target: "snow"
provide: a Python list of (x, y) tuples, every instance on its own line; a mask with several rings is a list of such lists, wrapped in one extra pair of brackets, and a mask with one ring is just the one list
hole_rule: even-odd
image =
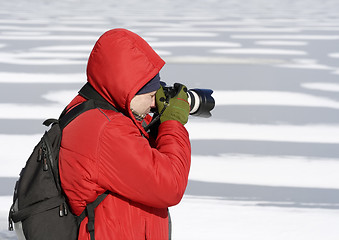
[(249, 49), (243, 48), (241, 49), (220, 49), (212, 50), (213, 53), (224, 54), (254, 54), (273, 55), (305, 55), (308, 53), (301, 51), (290, 50), (278, 49), (273, 49), (253, 48)]
[[(199, 156), (193, 155), (190, 175), (190, 179), (199, 181), (219, 183), (225, 183), (272, 186), (320, 188), (324, 188), (339, 189), (338, 176), (337, 169), (339, 169), (339, 162), (335, 159), (331, 159), (317, 158), (311, 159), (303, 157), (287, 156), (264, 156), (242, 155)], [(322, 179), (314, 178), (315, 175), (322, 176)]]
[(277, 66), (287, 68), (292, 68), (299, 69), (297, 68), (304, 69), (309, 69), (326, 70), (331, 70), (335, 68), (327, 65), (317, 63), (317, 60), (313, 59), (292, 59), (290, 63), (284, 63)]
[(308, 44), (307, 42), (299, 41), (256, 41), (255, 43), (258, 45), (262, 45), (279, 46), (304, 46)]
[(65, 41), (75, 41), (73, 40), (82, 41), (86, 41), (90, 40), (91, 41), (95, 41), (98, 39), (94, 36), (90, 35), (76, 35), (78, 36), (72, 35), (53, 35), (55, 36), (47, 35), (38, 35), (28, 36), (25, 34), (21, 34), (21, 36), (17, 35), (18, 34), (14, 34), (12, 35), (8, 35), (0, 36), (0, 40), (27, 40), (46, 41), (54, 40)]
[(57, 118), (60, 114), (64, 107), (58, 104), (41, 105), (33, 104), (20, 104), (6, 103), (2, 103), (0, 106), (1, 109), (5, 109), (0, 114), (0, 118), (5, 119), (44, 119), (52, 117)]
[(162, 36), (181, 37), (215, 37), (219, 35), (215, 33), (197, 32), (148, 32), (144, 35), (147, 36), (153, 36), (157, 37)]
[[(203, 198), (186, 196), (182, 202), (177, 206), (171, 209), (173, 228), (173, 239), (178, 240), (185, 240), (189, 239), (204, 240), (208, 239), (219, 240), (231, 239), (244, 240), (252, 239), (297, 240), (321, 239), (332, 240), (337, 240), (339, 231), (337, 227), (339, 210), (317, 209), (312, 209), (265, 207), (256, 206), (256, 203), (225, 201), (215, 199)], [(192, 213), (193, 211), (194, 217), (192, 218)]]
[(153, 47), (198, 47), (238, 47), (242, 46), (238, 43), (231, 42), (227, 42), (207, 41), (172, 41), (170, 42), (150, 42), (149, 44)]
[[(67, 59), (63, 57), (61, 58), (53, 54), (45, 54), (45, 56), (48, 56), (48, 59), (43, 59), (39, 58), (39, 59), (30, 58), (21, 54), (15, 53), (11, 54), (5, 53), (0, 53), (0, 63), (14, 64), (21, 65), (61, 65), (63, 64), (68, 65), (72, 65), (85, 64), (86, 62), (85, 60)], [(20, 36), (19, 39), (23, 39)], [(1, 36), (0, 39), (1, 41)]]
[(270, 141), (271, 142), (292, 142), (296, 143), (300, 142), (305, 143), (332, 143), (339, 144), (339, 125), (301, 125), (303, 126), (281, 124), (277, 125), (252, 124), (232, 123), (212, 122), (207, 126), (203, 123), (196, 122), (187, 124), (187, 128), (190, 133), (190, 139), (201, 139), (234, 140)]
[[(339, 109), (339, 102), (326, 97), (315, 96), (310, 94), (295, 92), (273, 91), (218, 91), (218, 90), (213, 93), (213, 97), (215, 98), (217, 106), (226, 105), (260, 105), (283, 106), (288, 106), (321, 107)], [(332, 84), (328, 87), (334, 87)], [(325, 83), (321, 85), (322, 87)]]
[(63, 84), (72, 83), (82, 83), (86, 82), (84, 80), (86, 76), (85, 73), (79, 73), (59, 74), (55, 74), (49, 73), (45, 74), (39, 73), (27, 73), (23, 72), (19, 73), (4, 72), (0, 72), (0, 83), (65, 83)]
[(339, 40), (339, 35), (301, 35), (303, 34), (297, 35), (299, 34), (291, 35), (258, 35), (254, 34), (252, 35), (248, 35), (242, 34), (244, 35), (232, 35), (231, 38), (236, 39), (274, 39), (293, 40)]
[(339, 92), (339, 85), (338, 83), (334, 83), (318, 82), (314, 82), (312, 83), (305, 83), (301, 84), (301, 86), (308, 89), (312, 89), (317, 90), (329, 92)]
[(329, 57), (335, 58), (339, 58), (339, 53), (331, 53), (327, 55), (329, 55)]
[[(239, 28), (233, 27), (199, 27), (200, 32), (201, 31), (212, 32), (300, 32), (300, 28), (285, 28), (287, 27), (282, 28), (278, 28), (260, 27), (243, 27)], [(170, 29), (156, 28), (153, 30), (160, 31), (189, 31), (193, 31), (195, 30), (190, 27), (181, 26), (179, 27), (171, 27)], [(195, 24), (196, 23), (191, 23), (191, 25)]]
[[(0, 158), (3, 165), (0, 170), (0, 176), (5, 177), (13, 177), (17, 178), (21, 170), (25, 165), (25, 163), (30, 155), (34, 147), (38, 142), (42, 136), (41, 134), (36, 134), (34, 135), (0, 135), (0, 141), (1, 147)], [(15, 151), (15, 145), (18, 149), (20, 146), (20, 151)]]

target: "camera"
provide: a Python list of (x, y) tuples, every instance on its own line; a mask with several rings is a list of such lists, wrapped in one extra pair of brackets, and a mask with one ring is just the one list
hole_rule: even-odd
[[(209, 89), (200, 89), (196, 88), (194, 89), (189, 89), (187, 92), (188, 96), (188, 100), (190, 107), (190, 115), (201, 117), (208, 118), (212, 116), (210, 112), (212, 111), (215, 106), (215, 101), (213, 97), (212, 96), (213, 90)], [(162, 82), (161, 83), (161, 84), (164, 90), (165, 95), (171, 97), (175, 96), (176, 92), (175, 88), (172, 86), (166, 86), (166, 83)]]
[[(187, 90), (188, 100), (190, 107), (190, 115), (201, 117), (208, 118), (212, 116), (210, 112), (215, 106), (215, 99), (211, 96), (214, 90), (208, 89), (200, 89), (196, 88)], [(150, 129), (155, 129), (153, 133), (156, 137), (157, 132), (157, 128), (161, 114), (156, 111), (155, 110), (152, 121), (148, 125), (144, 127), (145, 131), (153, 131)], [(166, 83), (161, 81), (160, 84), (162, 85), (164, 93), (167, 99), (169, 99), (173, 97), (177, 94), (177, 90), (172, 86), (166, 86)]]

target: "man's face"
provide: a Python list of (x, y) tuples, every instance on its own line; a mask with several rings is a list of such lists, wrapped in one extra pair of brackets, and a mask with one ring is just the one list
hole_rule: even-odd
[(153, 91), (153, 92), (137, 95), (135, 95), (131, 101), (131, 103), (130, 105), (133, 110), (140, 115), (145, 116), (149, 113), (150, 113), (151, 109), (156, 107), (155, 102), (155, 97), (156, 91)]

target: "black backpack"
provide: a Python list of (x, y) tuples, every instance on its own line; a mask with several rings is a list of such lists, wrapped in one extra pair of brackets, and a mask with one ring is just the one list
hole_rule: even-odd
[(91, 109), (97, 108), (108, 109), (117, 111), (113, 106), (106, 101), (87, 83), (78, 93), (83, 96), (88, 100), (76, 106), (68, 112), (65, 109), (58, 120), (54, 119), (47, 119), (43, 124), (51, 127), (43, 136), (39, 142), (35, 147), (25, 166), (21, 171), (19, 179), (16, 183), (13, 198), (13, 204), (10, 209), (9, 216), (9, 230), (13, 231), (13, 221), (18, 239), (37, 240), (76, 240), (78, 237), (78, 230), (81, 222), (87, 215), (88, 219), (87, 227), (92, 240), (94, 239), (94, 210), (109, 193), (108, 191), (101, 195), (92, 203), (88, 204), (80, 216), (76, 216), (71, 212), (65, 195), (61, 187), (60, 181), (58, 164), (59, 158), (59, 151), (62, 135), (62, 130), (73, 120), (82, 113)]

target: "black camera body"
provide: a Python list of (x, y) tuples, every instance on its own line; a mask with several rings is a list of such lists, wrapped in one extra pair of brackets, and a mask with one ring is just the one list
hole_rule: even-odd
[[(212, 111), (215, 106), (215, 101), (213, 97), (212, 96), (213, 90), (209, 89), (200, 89), (196, 88), (194, 89), (189, 89), (187, 92), (188, 96), (188, 100), (190, 107), (190, 115), (201, 117), (208, 118), (212, 116), (210, 112)], [(160, 82), (163, 87), (164, 92), (166, 96), (173, 97), (176, 93), (176, 91), (173, 86), (167, 86), (164, 82)]]

